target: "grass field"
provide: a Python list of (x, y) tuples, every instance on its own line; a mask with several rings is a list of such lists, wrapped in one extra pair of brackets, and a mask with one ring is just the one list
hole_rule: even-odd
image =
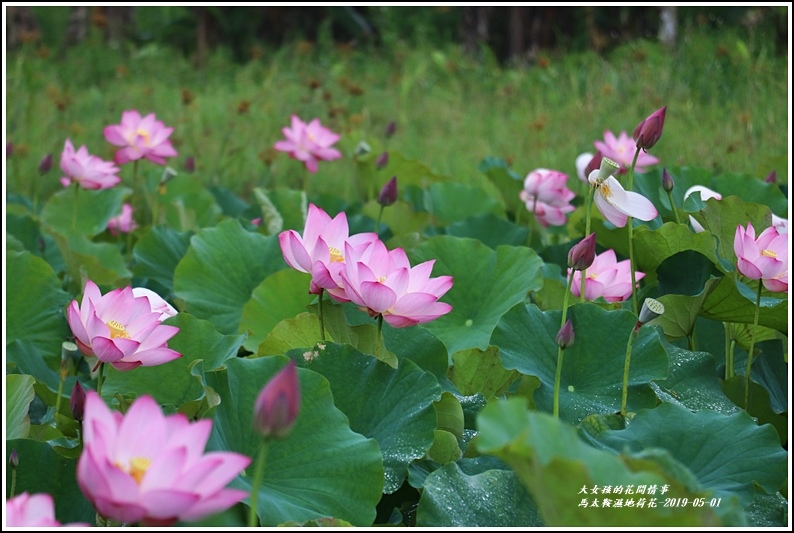
[[(170, 165), (180, 170), (187, 157), (195, 157), (197, 174), (208, 183), (221, 183), (247, 197), (252, 187), (282, 183), (301, 166), (272, 149), (293, 112), (306, 120), (317, 117), (341, 135), (342, 162), (322, 164), (316, 181), (321, 189), (339, 187), (355, 170), (351, 155), (362, 139), (370, 145), (375, 156), (386, 147), (464, 183), (477, 181), (479, 161), (488, 156), (504, 157), (521, 176), (538, 167), (553, 168), (573, 175), (576, 155), (593, 149), (593, 141), (602, 138), (604, 130), (631, 132), (639, 121), (664, 104), (668, 107), (663, 137), (652, 153), (666, 166), (687, 165), (710, 168), (717, 172), (745, 172), (761, 179), (774, 169), (780, 182), (788, 183), (788, 58), (774, 56), (763, 35), (743, 40), (738, 33), (700, 31), (682, 36), (676, 54), (654, 42), (635, 41), (602, 56), (591, 53), (568, 55), (545, 54), (533, 67), (501, 68), (488, 55), (475, 61), (454, 49), (352, 49), (330, 44), (301, 42), (276, 50), (256, 49), (247, 65), (235, 64), (223, 50), (215, 51), (205, 69), (197, 70), (179, 52), (152, 44), (139, 49), (111, 49), (91, 40), (61, 56), (33, 45), (7, 56), (6, 136), (15, 148), (9, 163), (8, 191), (29, 194), (39, 161), (46, 153), (54, 153), (56, 169), (39, 184), (41, 198), (57, 190), (57, 160), (67, 136), (78, 146), (86, 144), (91, 153), (110, 159), (114, 149), (102, 137), (102, 127), (119, 122), (123, 109), (151, 113), (175, 129), (172, 139), (180, 155)], [(394, 119), (397, 133), (386, 141), (383, 128)]]

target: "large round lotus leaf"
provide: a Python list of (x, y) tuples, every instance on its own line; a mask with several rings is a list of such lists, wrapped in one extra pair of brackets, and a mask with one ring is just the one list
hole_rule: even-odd
[(456, 222), (447, 226), (446, 233), (451, 236), (471, 238), (477, 239), (493, 249), (500, 245), (520, 246), (525, 244), (529, 233), (527, 227), (518, 225), (503, 218), (497, 216), (492, 213), (470, 216), (461, 221)]
[[(701, 316), (714, 320), (726, 322), (754, 323), (756, 309), (756, 289), (752, 288), (740, 281), (736, 282), (732, 276), (724, 276), (708, 295), (702, 305)], [(788, 299), (768, 296), (762, 296), (757, 324), (775, 329), (783, 333), (788, 333)]]
[(775, 429), (770, 425), (760, 426), (744, 411), (727, 416), (721, 413), (706, 410), (693, 413), (685, 408), (664, 402), (658, 408), (639, 411), (627, 428), (622, 430), (607, 430), (595, 437), (600, 443), (618, 452), (626, 451), (635, 452), (652, 447), (665, 449), (676, 459), (690, 469), (704, 487), (713, 489), (724, 499), (736, 493), (746, 505), (752, 500), (755, 483), (771, 494), (777, 492), (787, 478), (787, 453), (781, 446)]
[[(53, 497), (55, 516), (60, 523), (80, 522), (95, 524), (95, 510), (79, 489), (76, 479), (76, 470), (77, 460), (67, 458), (55, 452), (48, 443), (27, 439), (6, 440), (6, 450), (5, 465), (9, 465), (9, 456), (13, 449), (17, 451), (19, 463), (16, 473), (16, 495), (26, 492), (31, 494), (48, 493)], [(12, 468), (4, 468), (5, 473), (6, 487), (11, 488)]]
[[(271, 441), (258, 500), (258, 513), (262, 526), (272, 527), (285, 522), (314, 520), (322, 517), (338, 518), (359, 526), (371, 526), (376, 516), (376, 506), (382, 495), (384, 475), (381, 453), (375, 440), (366, 438), (350, 429), (347, 417), (335, 407), (328, 381), (318, 373), (305, 369), (298, 369), (301, 401), (299, 415), (289, 435), (283, 440)], [(231, 358), (224, 368), (205, 374), (206, 381), (222, 398), (215, 412), (213, 428), (207, 449), (239, 452), (255, 459), (262, 438), (252, 428), (253, 405), (260, 391), (287, 362), (285, 357), (275, 356), (253, 359)], [(255, 463), (251, 463), (245, 472), (232, 481), (231, 486), (250, 492)]]
[(35, 395), (33, 385), (35, 381), (33, 377), (28, 375), (12, 374), (5, 377), (5, 386), (6, 404), (5, 408), (6, 414), (6, 432), (5, 430), (6, 439), (27, 438), (30, 430), (30, 421), (29, 412), (30, 404), (33, 400)]
[(237, 332), (244, 306), (249, 300), (254, 289), (270, 274), (285, 267), (277, 236), (267, 237), (244, 230), (237, 220), (227, 220), (212, 228), (204, 229), (191, 238), (189, 249), (177, 266), (174, 275), (174, 289), (176, 296), (184, 300), (187, 311), (198, 317), (211, 321), (220, 333), (229, 334)]
[(310, 275), (291, 269), (285, 269), (274, 273), (265, 278), (254, 290), (250, 299), (243, 308), (239, 331), (248, 331), (249, 333), (244, 345), (247, 350), (254, 352), (275, 326), (283, 319), (292, 318), (304, 311), (315, 297), (308, 292), (310, 279)]
[(63, 257), (68, 275), (74, 280), (90, 279), (98, 285), (118, 286), (128, 283), (131, 274), (119, 249), (115, 244), (106, 242), (94, 242), (82, 235), (64, 235), (57, 233), (53, 233), (53, 238)]
[[(516, 399), (494, 402), (485, 407), (478, 416), (479, 436), (477, 446), (480, 452), (497, 456), (508, 463), (527, 487), (540, 512), (546, 527), (590, 527), (645, 526), (649, 523), (659, 527), (684, 526), (720, 526), (720, 519), (711, 507), (665, 507), (661, 488), (667, 484), (670, 493), (680, 498), (706, 497), (707, 493), (689, 490), (684, 482), (670, 475), (667, 468), (656, 461), (615, 454), (610, 450), (597, 449), (582, 441), (574, 427), (545, 413), (527, 410), (524, 400)], [(656, 488), (656, 496), (647, 496), (645, 501), (656, 500), (656, 507), (602, 507), (604, 497), (613, 501), (619, 496), (592, 494), (593, 486), (607, 487), (643, 486)], [(593, 500), (600, 502), (598, 509), (591, 507)]]
[(173, 291), (173, 281), (175, 269), (188, 250), (192, 233), (188, 232), (178, 232), (165, 226), (159, 226), (153, 228), (138, 240), (133, 250), (135, 264), (133, 271), (136, 276), (153, 280), (157, 282), (170, 291)]
[(295, 350), (288, 353), (298, 364), (321, 374), (330, 382), (335, 404), (349, 418), (351, 430), (378, 441), (383, 457), (385, 480), (383, 492), (391, 493), (398, 489), (404, 480), (410, 463), (414, 460), (423, 457), (432, 444), (437, 423), (436, 412), (432, 404), (441, 397), (441, 390), (435, 378), (408, 359), (403, 359), (397, 369), (360, 352), (347, 345), (328, 343), (312, 352), (308, 362), (302, 350)]
[(42, 209), (41, 218), (44, 224), (62, 234), (71, 234), (93, 236), (105, 230), (110, 219), (121, 214), (122, 199), (132, 191), (124, 187), (115, 187), (99, 190), (86, 190), (73, 185), (53, 194)]
[(490, 196), (482, 189), (461, 183), (436, 183), (431, 185), (425, 193), (424, 202), (426, 211), (431, 214), (431, 220), (443, 224), (463, 220), (473, 215), (492, 213), (504, 216), (504, 211), (498, 200)]
[(453, 307), (451, 312), (423, 325), (445, 342), (450, 353), (469, 348), (486, 349), (492, 332), (501, 316), (519, 302), (523, 302), (529, 291), (539, 290), (542, 286), (541, 260), (533, 250), (523, 247), (499, 246), (495, 252), (477, 240), (438, 235), (408, 252), (413, 264), (435, 259), (432, 276), (451, 275), (454, 281), (453, 287), (440, 299)]
[(416, 527), (431, 527), (435, 528), (448, 527), (490, 527), (494, 528), (515, 527), (543, 527), (540, 515), (527, 490), (514, 472), (507, 470), (495, 469), (472, 475), (462, 472), (456, 463), (450, 463), (427, 476), (417, 510), (416, 519)]
[(168, 341), (168, 347), (182, 354), (180, 358), (161, 365), (150, 367), (139, 367), (130, 371), (119, 372), (106, 364), (106, 378), (103, 383), (102, 394), (105, 399), (111, 398), (117, 393), (139, 396), (146, 394), (154, 397), (160, 405), (170, 404), (178, 407), (201, 396), (202, 388), (199, 382), (191, 376), (190, 365), (197, 360), (204, 360), (203, 369), (208, 370), (220, 367), (226, 360), (236, 357), (245, 335), (226, 336), (218, 333), (210, 322), (202, 320), (187, 314), (182, 313), (168, 319), (165, 323), (179, 328), (179, 332)]
[(5, 332), (6, 346), (16, 341), (29, 342), (39, 350), (48, 356), (59, 357), (61, 352), (61, 343), (69, 337), (70, 331), (65, 316), (64, 309), (72, 299), (61, 287), (61, 281), (46, 261), (27, 252), (10, 252), (6, 257), (6, 273), (9, 283), (5, 295)]
[[(620, 410), (625, 357), (628, 339), (636, 322), (636, 316), (626, 310), (607, 311), (592, 303), (572, 306), (568, 312), (575, 334), (575, 342), (564, 351), (560, 397), (560, 417), (576, 424), (589, 414), (602, 413), (613, 413)], [(537, 407), (550, 412), (552, 408), (557, 356), (556, 336), (560, 329), (561, 311), (542, 312), (534, 305), (519, 304), (503, 316), (495, 330), (490, 343), (501, 348), (500, 357), (505, 369), (516, 369), (524, 374), (537, 376), (542, 383), (534, 397)], [(656, 329), (643, 326), (633, 343), (629, 377), (628, 410), (635, 411), (642, 407), (652, 407), (656, 402), (656, 397), (648, 386), (649, 381), (667, 378), (668, 359)]]

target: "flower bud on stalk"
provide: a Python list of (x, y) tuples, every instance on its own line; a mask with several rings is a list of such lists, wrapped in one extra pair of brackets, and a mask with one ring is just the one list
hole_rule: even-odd
[(569, 318), (559, 331), (555, 339), (558, 346), (563, 349), (566, 349), (574, 343), (575, 336), (571, 320)]
[(585, 270), (591, 266), (595, 259), (596, 243), (596, 233), (591, 233), (570, 249), (568, 256), (568, 266), (574, 270)]
[(384, 168), (388, 163), (389, 159), (389, 155), (387, 151), (384, 151), (376, 158), (375, 162), (376, 168), (380, 169)]
[(256, 431), (266, 439), (271, 438), (281, 439), (287, 436), (291, 430), (298, 415), (300, 404), (300, 394), (296, 367), (293, 360), (288, 365), (273, 377), (261, 391), (255, 402), (253, 424)]
[(667, 193), (671, 193), (674, 187), (674, 181), (672, 177), (665, 167), (662, 173), (662, 187)]
[(666, 110), (666, 105), (650, 115), (644, 120), (637, 125), (633, 133), (633, 138), (636, 142), (636, 146), (645, 150), (652, 148), (658, 141), (662, 134)]
[(38, 167), (39, 175), (45, 175), (50, 171), (52, 167), (53, 157), (51, 153), (45, 156), (41, 161)]
[(765, 181), (767, 183), (776, 183), (776, 172), (777, 171), (773, 170), (766, 176)]
[(377, 200), (380, 205), (384, 207), (389, 206), (395, 203), (398, 197), (397, 180), (396, 176), (393, 176), (382, 188), (378, 196)]

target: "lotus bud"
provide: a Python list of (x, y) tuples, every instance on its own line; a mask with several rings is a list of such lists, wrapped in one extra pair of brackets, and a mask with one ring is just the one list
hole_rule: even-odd
[(396, 202), (398, 196), (397, 179), (394, 175), (383, 187), (380, 192), (377, 199), (378, 203), (384, 207), (392, 205)]
[(280, 371), (267, 383), (258, 396), (255, 402), (254, 408), (253, 425), (255, 430), (266, 439), (272, 438), (281, 439), (287, 436), (291, 430), (298, 415), (300, 406), (300, 393), (296, 367), (294, 361), (290, 361), (288, 365)]
[(665, 167), (662, 172), (662, 187), (667, 193), (671, 193), (674, 187), (674, 181), (672, 177), (669, 173)]
[(766, 176), (765, 181), (767, 183), (776, 183), (776, 172), (777, 171), (773, 170)]
[(73, 389), (70, 399), (70, 406), (73, 417), (77, 421), (82, 422), (84, 413), (84, 409), (86, 398), (86, 394), (82, 386), (78, 380)]
[(392, 121), (387, 124), (385, 131), (385, 135), (387, 139), (393, 136), (396, 130), (396, 125), (395, 121)]
[(568, 266), (574, 270), (585, 270), (591, 266), (595, 259), (596, 245), (596, 233), (591, 233), (570, 249), (568, 256)]
[(11, 157), (13, 153), (14, 149), (14, 145), (13, 142), (7, 142), (6, 147), (6, 157), (7, 159)]
[(18, 468), (19, 464), (19, 458), (17, 450), (13, 448), (9, 456), (9, 464), (12, 469), (14, 469)]
[(652, 148), (658, 141), (662, 134), (666, 110), (666, 105), (650, 115), (644, 120), (638, 124), (633, 133), (633, 138), (636, 142), (636, 146), (645, 150)]
[(380, 169), (384, 168), (388, 163), (389, 157), (388, 152), (384, 151), (376, 158), (375, 162), (376, 168)]
[(189, 156), (186, 160), (184, 164), (184, 168), (186, 172), (191, 173), (195, 171), (195, 160), (193, 156)]
[(563, 349), (566, 349), (574, 343), (575, 337), (571, 319), (568, 319), (559, 331), (556, 337), (556, 342), (558, 346)]
[(39, 165), (38, 170), (40, 175), (45, 175), (51, 170), (52, 166), (53, 158), (52, 154), (47, 154), (41, 161)]

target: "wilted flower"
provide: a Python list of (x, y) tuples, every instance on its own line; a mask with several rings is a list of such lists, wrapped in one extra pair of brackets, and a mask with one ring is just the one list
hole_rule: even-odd
[(103, 295), (93, 281), (87, 280), (81, 306), (75, 299), (67, 308), (67, 318), (79, 349), (83, 354), (98, 357), (99, 361), (109, 363), (119, 370), (130, 370), (139, 366), (152, 366), (162, 364), (180, 357), (179, 353), (167, 347), (167, 341), (178, 332), (179, 328), (159, 323), (162, 312), (154, 311), (147, 297), (135, 297), (132, 287), (119, 288)]
[(98, 157), (89, 154), (86, 147), (82, 146), (76, 153), (71, 141), (67, 138), (60, 160), (60, 167), (65, 175), (59, 179), (64, 188), (76, 181), (82, 188), (92, 190), (112, 188), (122, 180), (117, 174), (119, 170), (113, 163), (105, 161)]
[(781, 234), (775, 226), (771, 226), (763, 231), (756, 240), (755, 230), (749, 221), (747, 227), (737, 226), (734, 242), (734, 251), (737, 257), (737, 268), (740, 273), (750, 279), (755, 280), (761, 279), (765, 288), (773, 292), (785, 292), (788, 288), (788, 234)]
[(161, 322), (166, 319), (177, 315), (178, 313), (176, 309), (172, 307), (169, 303), (156, 293), (148, 288), (142, 287), (136, 287), (132, 289), (132, 291), (135, 298), (147, 298), (149, 302), (152, 311), (160, 314), (159, 319)]
[(518, 196), (524, 202), (527, 210), (534, 213), (537, 220), (545, 227), (551, 225), (558, 226), (566, 224), (566, 213), (573, 211), (575, 207), (569, 203), (576, 195), (565, 185), (569, 176), (558, 171), (540, 168), (530, 172), (524, 180), (524, 187)]
[(5, 525), (9, 527), (35, 527), (40, 528), (63, 527), (91, 527), (86, 523), (77, 523), (61, 524), (55, 517), (54, 499), (48, 493), (31, 494), (24, 492), (6, 501)]
[(76, 381), (70, 399), (70, 408), (73, 416), (76, 421), (83, 421), (86, 393), (79, 381)]
[(294, 361), (290, 361), (287, 366), (277, 373), (263, 388), (255, 401), (253, 419), (254, 429), (265, 438), (274, 438), (281, 439), (287, 436), (291, 430), (297, 418), (300, 407), (300, 393), (296, 367)]
[(139, 523), (145, 526), (169, 526), (178, 521), (195, 521), (225, 510), (245, 498), (249, 494), (242, 490), (223, 488), (250, 464), (250, 458), (233, 452), (203, 452), (214, 422), (207, 418), (191, 423), (184, 414), (165, 415), (151, 396), (142, 396), (135, 400), (124, 415), (116, 411), (111, 411), (94, 391), (89, 391), (86, 400), (84, 428), (84, 448), (77, 465), (77, 481), (82, 492), (103, 517), (127, 523)]
[(395, 203), (398, 197), (397, 180), (396, 176), (393, 176), (382, 188), (378, 195), (377, 202), (382, 206), (389, 206)]
[(400, 248), (389, 251), (379, 239), (368, 245), (356, 247), (347, 242), (345, 268), (341, 272), (347, 298), (357, 304), (372, 317), (382, 315), (384, 320), (392, 326), (400, 328), (428, 322), (450, 312), (453, 307), (449, 304), (436, 301), (452, 287), (453, 281), (451, 276), (430, 277), (435, 260), (431, 260), (411, 267), (404, 250)]
[(568, 319), (559, 331), (555, 339), (558, 346), (563, 349), (566, 349), (574, 343), (575, 336), (572, 324), (571, 319)]
[(595, 259), (596, 243), (596, 233), (591, 233), (570, 249), (568, 256), (568, 267), (578, 271), (584, 270), (588, 269)]
[[(604, 141), (595, 141), (594, 144), (596, 149), (601, 152), (603, 156), (614, 160), (620, 165), (621, 173), (626, 172), (631, 166), (637, 147), (635, 141), (630, 138), (624, 130), (617, 139), (611, 131), (604, 131)], [(658, 159), (641, 150), (635, 166), (635, 171), (639, 173), (645, 173), (646, 167), (659, 163)]]
[(162, 121), (156, 120), (156, 115), (152, 113), (142, 118), (138, 110), (131, 110), (122, 112), (121, 124), (104, 127), (104, 135), (106, 140), (113, 145), (123, 147), (115, 153), (115, 160), (117, 164), (124, 164), (128, 162), (145, 158), (157, 164), (166, 165), (165, 157), (173, 157), (178, 155), (168, 138), (173, 131), (173, 127), (166, 127)]
[(599, 171), (593, 171), (589, 176), (589, 183), (597, 189), (594, 197), (596, 205), (605, 218), (617, 227), (624, 227), (629, 216), (645, 221), (653, 220), (658, 214), (657, 210), (649, 200), (640, 194), (623, 189), (622, 185), (612, 175), (600, 182)]
[(633, 138), (636, 143), (636, 146), (644, 150), (652, 148), (661, 137), (666, 113), (666, 105), (653, 113), (637, 125), (633, 133)]
[(316, 117), (308, 125), (295, 115), (291, 116), (291, 128), (283, 128), (282, 131), (287, 139), (276, 142), (274, 146), (276, 150), (288, 152), (291, 157), (303, 162), (309, 172), (315, 173), (318, 169), (318, 161), (323, 160), (328, 161), (341, 158), (342, 154), (331, 146), (339, 140), (340, 136), (322, 125)]
[[(585, 298), (590, 301), (602, 296), (608, 302), (617, 302), (627, 300), (632, 295), (631, 281), (630, 260), (625, 260), (617, 263), (614, 250), (610, 249), (595, 257), (595, 261), (586, 269), (585, 288)], [(571, 291), (574, 296), (580, 296), (581, 276), (581, 271), (568, 269), (568, 276), (573, 275)], [(641, 272), (635, 272), (635, 282), (641, 279), (646, 275)]]
[(110, 233), (115, 236), (119, 235), (119, 233), (129, 233), (137, 228), (137, 224), (133, 217), (134, 208), (128, 203), (124, 203), (122, 207), (122, 211), (120, 215), (109, 220), (107, 224), (107, 228)]
[(39, 165), (38, 170), (40, 175), (44, 175), (48, 173), (52, 167), (53, 157), (51, 153), (45, 156), (41, 161)]
[(286, 230), (279, 234), (279, 241), (283, 256), (288, 265), (295, 269), (312, 275), (309, 293), (320, 294), (322, 290), (326, 290), (338, 300), (347, 301), (340, 274), (345, 261), (345, 244), (349, 242), (355, 247), (368, 244), (378, 238), (376, 233), (365, 233), (349, 236), (349, 231), (346, 214), (342, 211), (332, 219), (325, 211), (310, 203), (304, 230), (302, 236), (294, 230)]

